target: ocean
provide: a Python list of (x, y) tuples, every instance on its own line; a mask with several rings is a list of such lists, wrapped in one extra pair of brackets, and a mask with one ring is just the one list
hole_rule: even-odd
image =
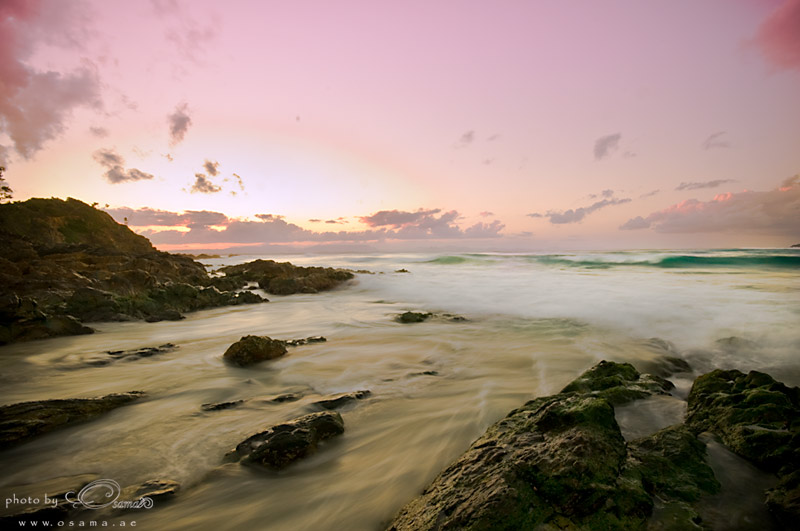
[[(183, 491), (173, 500), (136, 513), (138, 529), (365, 529), (379, 529), (490, 425), (532, 397), (555, 393), (598, 360), (629, 361), (645, 372), (666, 355), (685, 359), (694, 371), (676, 376), (676, 398), (684, 398), (694, 377), (715, 368), (759, 369), (790, 385), (800, 385), (800, 250), (735, 249), (700, 251), (630, 251), (612, 252), (320, 255), (265, 257), (243, 255), (201, 260), (212, 268), (262, 258), (363, 270), (347, 286), (331, 292), (269, 297), (270, 303), (208, 310), (189, 314), (184, 321), (152, 323), (134, 322), (93, 324), (98, 333), (0, 347), (4, 362), (0, 371), (3, 403), (143, 390), (149, 397), (90, 422), (50, 434), (1, 454), (0, 493), (53, 478), (89, 474), (130, 486), (153, 478), (180, 481)], [(311, 403), (328, 395), (366, 389), (372, 396), (342, 410), (346, 433), (324, 444), (317, 454), (276, 474), (222, 462), (225, 452), (252, 433), (313, 410)], [(220, 357), (227, 347), (247, 333), (286, 339), (323, 335), (328, 341), (291, 348), (288, 356), (248, 368), (229, 367)], [(107, 351), (156, 346), (169, 342), (179, 346), (175, 352), (95, 366)], [(432, 312), (434, 316), (424, 323), (400, 324), (393, 318), (404, 311)], [(245, 399), (240, 407), (219, 411), (203, 411), (200, 404)], [(660, 425), (680, 420), (680, 408), (666, 407)], [(298, 401), (277, 403), (270, 399), (290, 392), (302, 396)]]

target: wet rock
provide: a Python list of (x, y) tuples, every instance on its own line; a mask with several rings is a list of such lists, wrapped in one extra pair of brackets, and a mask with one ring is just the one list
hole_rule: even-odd
[(243, 337), (238, 341), (230, 346), (223, 355), (223, 358), (230, 363), (243, 367), (251, 365), (262, 361), (274, 359), (282, 356), (287, 353), (285, 342), (278, 340), (272, 339), (266, 336), (257, 336), (249, 335)]
[(433, 314), (429, 313), (415, 312), (408, 311), (398, 315), (395, 319), (397, 322), (406, 324), (423, 322), (431, 317)]
[(629, 363), (619, 363), (602, 361), (577, 378), (563, 389), (561, 393), (573, 393), (590, 394), (604, 398), (614, 405), (621, 405), (636, 399), (643, 398), (655, 394), (665, 394), (674, 387), (672, 383), (660, 377), (648, 374), (642, 375)]
[(786, 386), (764, 373), (753, 371), (745, 374), (737, 370), (715, 370), (696, 379), (688, 397), (688, 411), (686, 423), (695, 433), (709, 431), (719, 436), (724, 444), (737, 454), (749, 460), (764, 470), (777, 473), (779, 478), (779, 484), (768, 492), (768, 504), (774, 515), (783, 522), (800, 521), (800, 388)]
[(427, 370), (425, 371), (411, 373), (408, 375), (409, 377), (422, 376), (437, 376), (439, 375), (438, 371), (432, 370)]
[(8, 448), (22, 443), (36, 436), (47, 433), (60, 428), (86, 421), (143, 397), (144, 393), (139, 390), (126, 393), (117, 393), (94, 398), (82, 398), (38, 401), (19, 403), (0, 407), (0, 449)]
[(409, 273), (409, 271), (408, 270), (403, 268), (404, 269), (401, 269), (395, 270), (395, 273)]
[(225, 273), (226, 277), (248, 281), (257, 281), (260, 288), (271, 294), (284, 295), (299, 293), (315, 293), (332, 289), (355, 277), (351, 271), (342, 269), (296, 266), (288, 262), (281, 263), (270, 260), (256, 260), (248, 263), (234, 266), (222, 267), (219, 272)]
[(94, 358), (90, 359), (87, 364), (95, 366), (104, 366), (118, 360), (124, 359), (133, 360), (150, 357), (176, 351), (179, 347), (171, 343), (167, 343), (156, 347), (147, 347), (135, 349), (124, 350), (106, 351), (104, 357)]
[(356, 392), (345, 393), (326, 399), (314, 402), (313, 405), (321, 407), (325, 409), (332, 410), (343, 407), (355, 401), (364, 399), (370, 396), (371, 392), (367, 390), (354, 391)]
[(147, 316), (144, 320), (151, 323), (155, 322), (166, 321), (176, 321), (185, 319), (185, 316), (176, 310), (166, 310)]
[(216, 411), (234, 408), (237, 407), (245, 402), (244, 400), (241, 399), (239, 400), (225, 402), (201, 404), (201, 409), (204, 411)]
[(570, 384), (559, 394), (532, 400), (489, 428), (458, 460), (441, 473), (421, 495), (403, 508), (388, 528), (395, 530), (499, 529), (646, 529), (657, 504), (662, 517), (667, 512), (686, 528), (693, 527), (699, 517), (692, 504), (702, 496), (719, 488), (713, 473), (705, 463), (705, 446), (686, 427), (669, 427), (647, 437), (626, 444), (617, 424), (612, 403), (622, 403), (665, 392), (669, 386), (661, 379), (639, 374), (630, 364), (601, 362)]
[(331, 438), (344, 432), (344, 423), (339, 413), (326, 411), (306, 415), (288, 422), (272, 426), (265, 430), (249, 437), (225, 456), (230, 460), (239, 461), (245, 464), (253, 464), (276, 470), (282, 469), (296, 461), (312, 454), (316, 451), (320, 442)]
[(299, 400), (304, 395), (297, 393), (285, 393), (287, 394), (282, 394), (270, 399), (271, 402), (280, 403), (289, 402), (293, 402)]
[(300, 346), (312, 343), (326, 342), (328, 340), (322, 336), (311, 336), (311, 337), (289, 340), (284, 341), (285, 345), (293, 347)]
[[(126, 226), (116, 223), (108, 214), (74, 199), (32, 199), (28, 201), (0, 204), (0, 283), (7, 294), (0, 301), (0, 344), (92, 332), (78, 322), (117, 321), (144, 319), (150, 321), (181, 319), (181, 313), (214, 307), (264, 302), (257, 294), (218, 289), (201, 264), (184, 255), (174, 255), (157, 251), (146, 238), (135, 234)], [(222, 288), (236, 286), (236, 281), (219, 282)]]
[[(179, 482), (171, 480), (161, 479), (154, 479), (146, 481), (141, 484), (128, 487), (122, 490), (119, 497), (120, 504), (119, 508), (124, 509), (126, 504), (131, 502), (135, 503), (140, 500), (148, 498), (154, 502), (164, 502), (172, 498), (179, 491), (181, 486)], [(147, 502), (145, 507), (151, 503)]]

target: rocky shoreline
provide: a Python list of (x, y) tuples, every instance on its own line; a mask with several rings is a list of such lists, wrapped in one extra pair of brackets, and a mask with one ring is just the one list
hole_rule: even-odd
[(254, 281), (266, 291), (274, 294), (311, 293), (331, 289), (354, 277), (352, 272), (329, 268), (310, 268), (262, 260), (223, 269), (221, 277), (209, 275), (204, 266), (188, 256), (157, 251), (147, 239), (132, 232), (127, 226), (118, 224), (107, 214), (75, 199), (31, 199), (24, 202), (0, 204), (0, 311), (0, 345), (57, 336), (86, 334), (94, 331), (83, 323), (110, 321), (143, 320), (150, 322), (183, 319), (182, 313), (217, 307), (268, 302), (264, 297), (245, 289), (249, 281)]

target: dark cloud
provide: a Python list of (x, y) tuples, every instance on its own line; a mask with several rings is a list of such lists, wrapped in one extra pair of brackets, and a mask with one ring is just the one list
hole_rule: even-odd
[(196, 179), (190, 190), (191, 193), (201, 193), (208, 194), (217, 193), (221, 191), (221, 187), (213, 184), (208, 178), (207, 176), (201, 173), (195, 174)]
[(689, 199), (644, 217), (638, 216), (623, 224), (620, 229), (627, 230), (651, 228), (657, 232), (668, 233), (702, 233), (731, 232), (763, 234), (797, 237), (800, 232), (800, 176), (795, 176), (786, 180), (776, 189), (769, 191), (747, 191), (736, 193), (719, 194), (711, 200), (703, 202), (695, 199)]
[(106, 169), (104, 176), (109, 183), (116, 184), (126, 182), (142, 180), (149, 180), (154, 178), (153, 174), (146, 173), (134, 168), (125, 169), (125, 162), (124, 158), (113, 150), (107, 149), (101, 149), (94, 152), (93, 159)]
[(109, 131), (105, 128), (97, 126), (93, 126), (89, 128), (90, 133), (94, 136), (98, 138), (104, 138), (108, 136), (109, 135)]
[(81, 5), (75, 2), (63, 2), (36, 0), (24, 1), (4, 1), (0, 2), (0, 132), (8, 135), (16, 153), (26, 159), (31, 159), (48, 141), (56, 138), (64, 132), (73, 110), (80, 107), (101, 108), (100, 85), (95, 66), (87, 60), (83, 60), (83, 66), (70, 72), (38, 71), (29, 66), (28, 61), (42, 42), (64, 48), (79, 48), (84, 39), (86, 24)]
[(729, 148), (731, 143), (723, 138), (727, 133), (724, 131), (720, 131), (710, 135), (703, 141), (702, 146), (704, 150), (707, 150), (721, 148)]
[(615, 133), (598, 138), (595, 142), (594, 149), (594, 156), (595, 160), (600, 160), (610, 155), (618, 149), (621, 138), (621, 133)]
[(549, 211), (545, 214), (533, 213), (527, 216), (538, 218), (539, 217), (545, 217), (549, 219), (550, 223), (555, 224), (567, 224), (580, 222), (588, 215), (598, 210), (609, 206), (622, 204), (630, 202), (632, 200), (627, 198), (622, 199), (612, 198), (607, 198), (596, 202), (587, 207), (582, 207), (575, 209), (569, 209), (565, 211)]
[(766, 60), (776, 68), (790, 70), (800, 70), (800, 0), (784, 0), (760, 26), (754, 40), (755, 44), (760, 50)]
[(323, 221), (320, 219), (309, 219), (308, 221), (312, 223), (320, 223)]
[(702, 182), (683, 182), (674, 189), (677, 191), (694, 190), (699, 189), (714, 188), (726, 183), (731, 183), (736, 181), (732, 179), (720, 179), (718, 180), (714, 180)]
[(174, 146), (178, 144), (183, 140), (188, 129), (192, 123), (191, 118), (188, 113), (188, 103), (182, 103), (177, 106), (172, 114), (167, 117), (170, 133), (170, 145)]
[(266, 214), (255, 214), (255, 217), (263, 221), (267, 221), (280, 220), (285, 218), (286, 217), (282, 215)]
[(207, 174), (212, 177), (217, 176), (219, 172), (218, 168), (220, 163), (207, 160), (202, 164)]

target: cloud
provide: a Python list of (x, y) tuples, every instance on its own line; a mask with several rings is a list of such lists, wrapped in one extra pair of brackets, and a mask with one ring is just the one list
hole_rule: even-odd
[[(283, 216), (271, 214), (256, 214), (257, 221), (251, 221), (227, 218), (223, 213), (208, 211), (188, 211), (181, 213), (149, 209), (116, 208), (107, 210), (117, 221), (128, 217), (128, 225), (148, 228), (140, 232), (157, 244), (264, 243), (311, 242), (348, 242), (359, 241), (436, 239), (483, 238), (498, 238), (505, 226), (498, 220), (488, 223), (477, 223), (463, 230), (455, 223), (461, 217), (457, 211), (444, 212), (437, 216), (429, 212), (441, 213), (439, 209), (410, 213), (413, 220), (402, 223), (393, 228), (381, 227), (358, 231), (311, 231), (286, 221)], [(326, 224), (348, 223), (344, 218), (325, 220)], [(381, 212), (363, 218), (373, 218)], [(321, 219), (308, 220), (319, 223)]]
[(217, 176), (219, 172), (218, 168), (220, 163), (214, 162), (207, 160), (206, 159), (203, 165), (206, 172), (209, 176)]
[(657, 189), (650, 192), (640, 195), (639, 198), (641, 199), (654, 196), (660, 193), (660, 189)]
[(109, 131), (105, 128), (97, 126), (93, 126), (89, 128), (90, 133), (94, 136), (98, 138), (104, 138), (108, 136), (109, 135)]
[(0, 85), (0, 132), (8, 135), (16, 153), (26, 159), (30, 159), (49, 141), (55, 139), (64, 132), (73, 110), (80, 107), (101, 108), (100, 85), (95, 65), (84, 59), (81, 66), (69, 72), (35, 70), (26, 63), (43, 43), (69, 49), (79, 48), (84, 39), (86, 25), (80, 5), (74, 2), (62, 2), (50, 0), (0, 1)]
[(722, 137), (728, 134), (724, 131), (720, 131), (710, 135), (703, 141), (702, 146), (704, 150), (708, 150), (718, 148), (729, 148), (731, 144), (726, 139), (725, 141)]
[(676, 191), (693, 190), (699, 189), (714, 188), (726, 183), (737, 182), (732, 179), (720, 179), (718, 180), (714, 180), (702, 182), (683, 182), (675, 188)]
[(201, 173), (198, 173), (194, 175), (196, 179), (190, 190), (191, 193), (199, 193), (210, 194), (220, 192), (222, 188), (219, 186), (213, 184), (207, 177), (207, 176)]
[(494, 141), (500, 138), (502, 136), (499, 134), (493, 134), (488, 137), (487, 136), (487, 141), (490, 142)]
[(167, 116), (170, 132), (170, 145), (174, 146), (178, 144), (183, 140), (188, 129), (192, 123), (191, 118), (188, 113), (188, 103), (182, 103), (177, 106), (172, 114)]
[(484, 211), (479, 213), (479, 215), (482, 217), (487, 217), (494, 216), (494, 213), (490, 211)]
[(234, 173), (231, 175), (236, 178), (241, 191), (245, 191), (245, 187), (243, 181), (243, 179), (238, 174)]
[(588, 215), (600, 209), (610, 206), (627, 203), (632, 200), (628, 198), (619, 199), (617, 198), (607, 198), (596, 202), (587, 207), (582, 207), (575, 209), (569, 209), (565, 211), (549, 211), (545, 214), (536, 213), (528, 214), (527, 215), (534, 218), (547, 217), (551, 224), (567, 224), (580, 222)]
[(619, 148), (619, 143), (621, 139), (621, 133), (615, 133), (598, 138), (595, 142), (594, 149), (594, 156), (595, 160), (600, 160), (608, 156), (614, 152)]
[(737, 193), (718, 194), (712, 200), (703, 202), (695, 199), (689, 199), (652, 213), (644, 218), (637, 216), (619, 227), (623, 230), (629, 230), (649, 228), (662, 233), (703, 233), (726, 232), (753, 233), (795, 237), (800, 233), (800, 176), (795, 176), (786, 180), (776, 189), (768, 191), (745, 191)]
[(93, 159), (106, 169), (104, 176), (108, 182), (114, 184), (142, 180), (149, 180), (154, 178), (153, 174), (146, 173), (135, 168), (125, 169), (125, 162), (124, 158), (113, 150), (109, 149), (100, 149), (93, 153)]
[(800, 70), (800, 0), (784, 0), (761, 24), (755, 37), (754, 42), (761, 52), (767, 62), (779, 69), (792, 70)]
[(428, 210), (421, 209), (415, 212), (410, 212), (394, 210), (388, 211), (380, 211), (370, 216), (358, 217), (361, 222), (371, 227), (391, 226), (397, 228), (409, 224), (417, 222), (420, 220), (441, 212), (440, 208)]
[(630, 219), (618, 228), (621, 230), (635, 230), (649, 228), (652, 223), (639, 216)]
[(456, 143), (456, 147), (467, 147), (474, 142), (475, 134), (474, 130), (470, 130), (462, 134)]

